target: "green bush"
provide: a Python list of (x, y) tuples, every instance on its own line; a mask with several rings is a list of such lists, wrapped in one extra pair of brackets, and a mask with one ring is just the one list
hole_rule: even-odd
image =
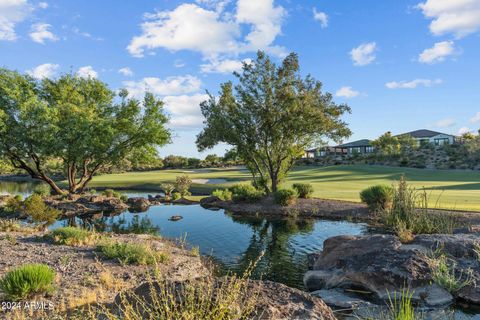
[(274, 194), (274, 199), (275, 203), (280, 205), (283, 206), (287, 206), (291, 205), (295, 203), (297, 198), (298, 198), (298, 195), (296, 191), (292, 189), (283, 189), (276, 191)]
[(179, 192), (174, 192), (172, 195), (172, 199), (173, 201), (178, 200), (183, 197), (182, 196)]
[(305, 198), (303, 199), (311, 198), (312, 195), (314, 191), (313, 187), (311, 184), (303, 183), (296, 183), (292, 185), (293, 189), (297, 191), (299, 199), (300, 198)]
[(361, 201), (368, 205), (369, 209), (372, 211), (376, 211), (388, 209), (391, 205), (393, 196), (393, 187), (386, 185), (376, 185), (363, 190), (360, 194)]
[(217, 197), (221, 200), (224, 201), (228, 201), (232, 200), (233, 193), (228, 189), (217, 189), (212, 192), (212, 196), (216, 196)]
[(184, 176), (180, 176), (176, 177), (175, 189), (179, 192), (182, 197), (188, 196), (192, 194), (190, 192), (189, 190), (191, 186), (192, 182), (192, 181), (189, 176), (185, 175)]
[(33, 190), (33, 193), (38, 195), (42, 197), (45, 197), (50, 196), (51, 192), (51, 187), (47, 184), (43, 184), (43, 183), (35, 186)]
[(46, 227), (54, 223), (61, 212), (54, 208), (47, 206), (41, 197), (37, 194), (33, 194), (24, 201), (24, 206), (22, 212), (26, 215), (36, 224), (43, 227)]
[(230, 188), (230, 189), (232, 193), (232, 199), (236, 202), (246, 202), (251, 203), (259, 201), (263, 196), (264, 198), (264, 193), (251, 185), (243, 184), (239, 184)]
[(128, 195), (125, 194), (121, 194), (119, 198), (120, 198), (120, 200), (124, 201), (122, 202), (127, 202), (128, 200)]
[(157, 262), (164, 262), (168, 261), (168, 255), (164, 253), (160, 253), (155, 251), (149, 246), (145, 244), (122, 243), (120, 242), (106, 242), (97, 246), (98, 250), (102, 252), (107, 258), (112, 259), (116, 259), (122, 264), (151, 265)]
[(8, 214), (16, 213), (21, 211), (23, 207), (23, 200), (21, 195), (17, 195), (14, 197), (10, 197), (6, 202), (5, 206), (3, 207), (3, 211)]
[(102, 193), (102, 195), (109, 198), (113, 197), (116, 198), (121, 199), (122, 195), (120, 192), (116, 191), (113, 189), (105, 189)]
[(98, 237), (96, 233), (84, 229), (73, 227), (64, 227), (53, 230), (50, 236), (56, 244), (66, 245), (71, 246), (75, 246), (90, 245), (94, 243)]
[(13, 232), (20, 231), (22, 228), (21, 224), (16, 220), (14, 219), (0, 219), (0, 232)]
[(50, 292), (54, 289), (52, 285), (55, 278), (55, 273), (49, 266), (42, 264), (26, 264), (7, 273), (0, 282), (0, 287), (5, 294), (7, 299), (16, 301), (25, 299), (35, 294), (46, 293)]

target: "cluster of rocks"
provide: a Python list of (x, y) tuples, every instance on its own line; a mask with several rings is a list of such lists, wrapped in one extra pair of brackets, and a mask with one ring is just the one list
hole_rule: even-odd
[[(394, 295), (400, 296), (406, 287), (412, 295), (412, 301), (419, 306), (438, 308), (446, 307), (458, 300), (471, 304), (480, 305), (480, 259), (478, 250), (480, 242), (478, 228), (470, 228), (462, 233), (447, 235), (440, 234), (432, 235), (419, 235), (410, 243), (403, 245), (395, 235), (337, 236), (325, 240), (323, 251), (309, 256), (309, 270), (304, 277), (304, 284), (312, 294), (321, 298), (331, 307), (354, 309), (371, 306), (375, 303), (384, 304)], [(450, 269), (458, 281), (466, 284), (457, 291), (450, 292), (436, 283), (434, 275), (435, 259), (442, 254), (448, 257)]]

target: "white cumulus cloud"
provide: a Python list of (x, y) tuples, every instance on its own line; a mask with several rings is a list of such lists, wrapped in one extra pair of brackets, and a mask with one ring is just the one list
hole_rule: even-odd
[(480, 121), (480, 112), (478, 112), (471, 118), (470, 119), (470, 123), (479, 123)]
[(356, 97), (361, 93), (358, 91), (356, 91), (351, 88), (353, 87), (348, 86), (344, 86), (337, 90), (335, 94), (338, 97), (348, 98), (352, 98)]
[(248, 64), (251, 64), (251, 59), (237, 60), (226, 59), (224, 60), (213, 60), (206, 64), (201, 64), (201, 71), (204, 73), (220, 73), (224, 74), (231, 73), (241, 71), (244, 62)]
[(443, 80), (439, 79), (432, 80), (430, 79), (414, 79), (416, 80), (408, 81), (394, 81), (386, 83), (386, 87), (390, 89), (414, 89), (418, 87), (419, 86), (430, 87), (437, 84), (441, 84)]
[(329, 19), (327, 14), (325, 12), (317, 11), (317, 10), (315, 7), (313, 10), (313, 16), (316, 21), (320, 22), (321, 27), (324, 28), (328, 27), (328, 23)]
[(44, 64), (38, 65), (38, 66), (32, 69), (27, 71), (28, 74), (37, 79), (50, 78), (54, 77), (56, 75), (58, 68), (59, 70), (59, 65), (57, 64), (50, 63), (46, 63)]
[(98, 76), (98, 72), (94, 70), (95, 69), (91, 66), (83, 66), (78, 69), (77, 74), (79, 77), (88, 78), (97, 78)]
[(463, 135), (467, 133), (472, 133), (472, 130), (470, 128), (466, 127), (461, 127), (458, 132), (458, 135)]
[(350, 52), (351, 59), (353, 60), (355, 66), (363, 66), (367, 65), (371, 63), (376, 59), (375, 52), (377, 49), (376, 43), (375, 42), (372, 42), (368, 43), (364, 43), (357, 47), (352, 49)]
[(480, 0), (428, 0), (418, 4), (417, 7), (422, 10), (425, 17), (432, 20), (429, 27), (430, 31), (435, 35), (453, 34), (458, 38), (460, 38), (477, 31), (480, 29)]
[(142, 31), (140, 35), (133, 37), (127, 49), (132, 56), (141, 57), (147, 52), (158, 48), (162, 48), (173, 51), (188, 50), (199, 52), (207, 59), (221, 55), (235, 55), (246, 52), (255, 51), (261, 49), (277, 55), (285, 55), (285, 49), (278, 46), (272, 45), (277, 36), (281, 34), (281, 25), (286, 12), (283, 7), (274, 5), (273, 0), (238, 0), (236, 4), (236, 11), (228, 12), (223, 11), (224, 5), (218, 6), (214, 9), (205, 8), (199, 5), (213, 2), (197, 1), (197, 4), (193, 3), (182, 4), (170, 11), (163, 11), (145, 15), (145, 20), (141, 26)]
[(123, 67), (118, 70), (118, 74), (119, 73), (125, 76), (133, 76), (133, 71), (128, 67)]
[(208, 95), (204, 94), (195, 94), (191, 95), (169, 96), (164, 97), (163, 101), (164, 101), (166, 110), (171, 114), (170, 125), (174, 127), (197, 127), (201, 126), (204, 119), (202, 113), (201, 115), (200, 103), (208, 99)]
[(31, 26), (31, 31), (29, 35), (33, 41), (44, 45), (46, 40), (55, 41), (59, 40), (58, 39), (58, 38), (55, 34), (50, 31), (51, 25), (46, 23), (38, 23)]
[(455, 119), (451, 118), (445, 118), (447, 119), (442, 119), (436, 122), (435, 125), (436, 127), (441, 128), (446, 128), (454, 126), (456, 123)]
[(182, 95), (197, 92), (200, 90), (202, 84), (201, 80), (194, 76), (188, 75), (182, 76), (169, 77), (165, 79), (162, 79), (154, 77), (146, 77), (139, 81), (124, 81), (123, 84), (131, 96), (142, 97), (146, 91), (161, 96)]
[(455, 53), (454, 41), (444, 41), (435, 43), (433, 47), (426, 49), (420, 54), (418, 59), (420, 63), (432, 64), (444, 61), (447, 57)]
[(32, 9), (26, 0), (0, 0), (0, 40), (11, 41), (16, 40), (17, 36), (15, 32), (15, 26), (26, 18)]

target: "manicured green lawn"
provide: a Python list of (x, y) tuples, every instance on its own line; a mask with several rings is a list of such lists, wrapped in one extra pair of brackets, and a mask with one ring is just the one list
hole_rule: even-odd
[[(430, 206), (448, 209), (480, 211), (480, 172), (466, 171), (417, 169), (379, 166), (357, 165), (353, 166), (308, 167), (297, 167), (290, 173), (285, 185), (290, 185), (296, 182), (312, 183), (315, 190), (314, 197), (354, 201), (359, 201), (359, 192), (366, 187), (376, 184), (391, 184), (398, 180), (401, 174), (405, 174), (409, 182), (417, 188), (425, 188), (430, 197)], [(250, 180), (250, 174), (244, 169), (230, 168), (228, 169), (174, 170), (166, 170), (147, 172), (136, 172), (99, 176), (93, 180), (92, 187), (98, 186), (109, 187), (127, 187), (131, 188), (157, 190), (162, 182), (173, 182), (178, 175), (188, 174), (192, 179), (225, 179), (227, 183), (215, 184), (194, 184), (192, 191), (198, 193), (208, 193), (215, 188), (227, 186), (238, 182)]]

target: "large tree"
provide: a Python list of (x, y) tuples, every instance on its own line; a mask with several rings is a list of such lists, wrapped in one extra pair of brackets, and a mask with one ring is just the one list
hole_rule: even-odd
[[(127, 97), (128, 93), (123, 90), (117, 95), (102, 82), (93, 78), (83, 78), (68, 74), (53, 80), (46, 79), (39, 81), (14, 71), (0, 69), (0, 130), (4, 130), (0, 136), (0, 156), (8, 158), (14, 167), (24, 170), (33, 178), (42, 180), (49, 184), (56, 193), (81, 193), (98, 170), (118, 163), (125, 157), (138, 149), (161, 146), (170, 141), (170, 132), (164, 127), (168, 120), (164, 112), (162, 102), (149, 93), (142, 101)], [(68, 181), (68, 190), (63, 190), (46, 170), (46, 163), (51, 159), (62, 159), (65, 177)]]
[(231, 82), (223, 83), (218, 98), (210, 94), (210, 98), (201, 104), (201, 109), (205, 119), (203, 131), (197, 136), (197, 145), (200, 151), (211, 148), (219, 143), (226, 143), (234, 147), (252, 173), (255, 183), (269, 192), (276, 191), (279, 184), (292, 167), (296, 159), (303, 155), (305, 148), (326, 138), (336, 141), (351, 134), (346, 124), (341, 118), (345, 113), (350, 112), (350, 108), (345, 104), (337, 104), (333, 101), (331, 93), (322, 93), (322, 84), (310, 76), (302, 78), (299, 71), (298, 56), (293, 53), (287, 56), (281, 65), (277, 66), (271, 59), (262, 52), (258, 52), (256, 61), (243, 65), (243, 71), (235, 74), (239, 82), (235, 85)]

